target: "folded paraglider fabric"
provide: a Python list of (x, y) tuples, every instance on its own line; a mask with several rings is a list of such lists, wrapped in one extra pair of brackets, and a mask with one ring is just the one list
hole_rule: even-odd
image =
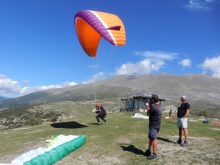
[(136, 113), (132, 116), (130, 117), (136, 118), (149, 119), (149, 116), (146, 116), (139, 113)]
[(15, 159), (9, 164), (1, 164), (0, 162), (0, 165), (51, 165), (62, 159), (64, 157), (73, 151), (80, 147), (84, 144), (86, 140), (86, 136), (84, 135), (77, 136), (71, 135), (66, 136), (64, 135), (59, 135), (53, 143), (50, 143), (50, 146), (45, 148), (43, 147), (38, 148), (30, 151), (20, 156)]

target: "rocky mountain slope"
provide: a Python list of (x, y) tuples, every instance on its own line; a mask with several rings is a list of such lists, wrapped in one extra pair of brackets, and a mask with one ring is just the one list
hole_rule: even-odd
[(33, 93), (20, 97), (4, 100), (1, 101), (0, 108), (4, 108), (20, 106), (27, 105), (37, 104), (49, 102), (68, 101), (79, 101), (94, 100), (94, 98), (99, 99), (114, 98), (119, 100), (119, 99), (135, 95), (152, 94), (158, 94), (160, 98), (163, 98), (174, 103), (179, 102), (180, 95), (186, 95), (189, 101), (195, 105), (199, 105), (204, 104), (205, 106), (220, 105), (220, 79), (214, 78), (210, 76), (206, 75), (198, 75), (194, 74), (184, 75), (154, 74), (142, 74), (144, 75), (121, 76), (117, 76), (90, 84), (84, 84), (76, 85), (71, 87), (56, 89), (50, 89), (37, 92)]

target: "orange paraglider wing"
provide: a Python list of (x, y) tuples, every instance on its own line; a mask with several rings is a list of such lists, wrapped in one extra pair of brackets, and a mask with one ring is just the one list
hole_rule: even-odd
[(125, 45), (126, 39), (125, 28), (123, 24), (123, 23), (119, 17), (113, 14), (102, 12), (86, 10), (83, 10), (78, 12), (75, 16), (75, 27), (78, 38), (80, 43), (82, 47), (86, 53), (88, 55), (91, 57), (95, 57), (101, 37), (105, 38), (108, 41), (112, 44), (116, 46), (121, 46)]

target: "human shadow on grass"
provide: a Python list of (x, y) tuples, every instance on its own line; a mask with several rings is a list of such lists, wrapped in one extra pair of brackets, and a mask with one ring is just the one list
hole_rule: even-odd
[(157, 137), (158, 140), (164, 141), (170, 143), (176, 144), (176, 142), (172, 141), (171, 141), (168, 139), (166, 139), (161, 137)]
[(55, 123), (51, 124), (52, 127), (57, 128), (71, 128), (69, 129), (81, 128), (88, 127), (85, 125), (83, 125), (79, 123), (74, 121), (69, 121), (71, 122), (67, 122)]
[(120, 146), (123, 150), (124, 151), (132, 152), (133, 153), (139, 155), (144, 155), (144, 152), (141, 150), (137, 148), (133, 145), (125, 146), (120, 144)]
[(90, 125), (98, 125), (97, 121), (96, 123), (87, 123)]

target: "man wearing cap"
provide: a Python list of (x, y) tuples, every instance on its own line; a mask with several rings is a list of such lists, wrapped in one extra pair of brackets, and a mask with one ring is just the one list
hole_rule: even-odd
[(99, 119), (100, 117), (107, 125), (107, 121), (105, 120), (106, 114), (106, 112), (104, 108), (102, 107), (104, 106), (99, 106), (99, 104), (97, 103), (95, 104), (96, 110), (96, 118), (99, 126), (101, 123)]
[[(180, 99), (181, 103), (178, 107), (177, 116), (177, 125), (179, 129), (179, 138), (177, 142), (177, 143), (182, 145), (183, 147), (188, 146), (188, 132), (187, 128), (188, 126), (187, 117), (189, 114), (190, 109), (190, 105), (187, 101), (187, 99), (185, 95), (182, 95)], [(184, 132), (185, 138), (183, 145), (182, 143), (182, 131)]]
[[(157, 136), (159, 132), (161, 123), (162, 111), (162, 107), (159, 101), (159, 97), (158, 96), (153, 94), (151, 100), (150, 105), (151, 106), (147, 107), (147, 114), (149, 117), (149, 135), (148, 133), (149, 143), (148, 148), (145, 152), (144, 154), (146, 155), (149, 160), (157, 158), (157, 152), (156, 154), (157, 148), (157, 144), (158, 146), (157, 140)], [(153, 148), (153, 152), (151, 155), (151, 148)]]

